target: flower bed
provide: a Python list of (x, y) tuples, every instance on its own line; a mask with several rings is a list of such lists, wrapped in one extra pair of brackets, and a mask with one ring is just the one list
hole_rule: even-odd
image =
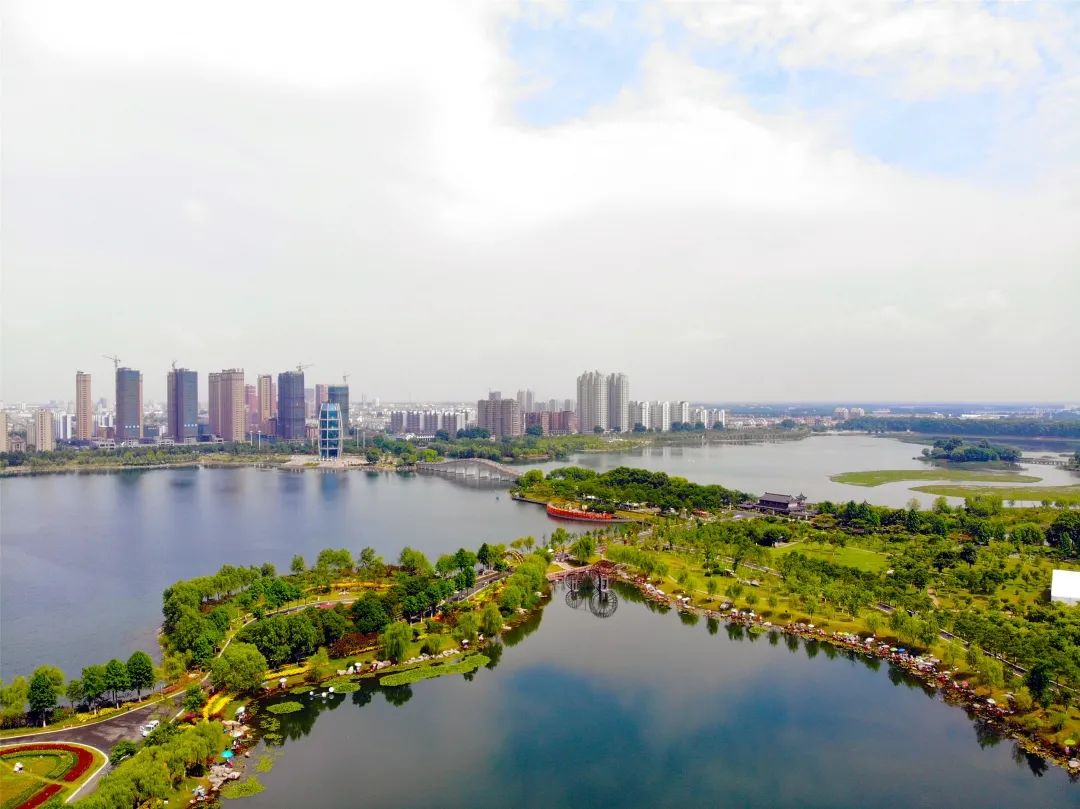
[[(0, 753), (0, 758), (8, 760), (35, 755), (55, 755), (59, 760), (56, 765), (41, 777), (72, 783), (84, 775), (93, 763), (94, 758), (91, 752), (81, 747), (60, 743), (44, 743), (19, 745), (3, 749)], [(44, 803), (63, 789), (61, 784), (52, 783), (35, 785), (21, 793), (5, 801), (2, 805), (4, 809), (34, 809)]]

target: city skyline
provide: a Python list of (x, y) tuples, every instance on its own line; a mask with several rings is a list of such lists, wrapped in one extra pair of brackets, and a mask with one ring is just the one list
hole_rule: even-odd
[[(3, 367), (0, 399), (33, 402), (66, 393), (75, 368), (106, 379), (101, 353), (117, 353), (146, 375), (146, 397), (162, 399), (170, 361), (202, 371), (235, 366), (272, 374), (300, 362), (314, 362), (324, 384), (353, 373), (354, 389), (400, 400), (470, 399), (486, 385), (566, 396), (566, 365), (623, 369), (649, 399), (675, 392), (694, 400), (1080, 400), (1080, 348), (1070, 336), (1080, 291), (1080, 227), (1077, 69), (1078, 15), (1058, 3), (1030, 7), (1026, 18), (980, 4), (953, 4), (941, 35), (922, 56), (911, 34), (925, 28), (918, 5), (886, 6), (811, 25), (779, 7), (773, 27), (716, 6), (622, 4), (604, 25), (569, 7), (490, 5), (433, 9), (422, 32), (407, 8), (384, 4), (272, 15), (254, 31), (245, 13), (189, 5), (182, 26), (161, 25), (149, 8), (13, 1), (6, 8), (2, 54), (5, 79)], [(449, 364), (430, 351), (434, 335), (447, 332), (461, 348)], [(562, 70), (537, 55), (553, 49), (580, 55)], [(235, 307), (192, 305), (203, 290)], [(857, 43), (876, 42), (872, 58)], [(809, 29), (826, 44), (811, 48)], [(205, 43), (193, 31), (218, 33)]]

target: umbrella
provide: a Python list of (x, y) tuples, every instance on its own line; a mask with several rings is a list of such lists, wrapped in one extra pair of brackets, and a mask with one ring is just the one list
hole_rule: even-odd
[(221, 753), (221, 757), (225, 759), (230, 759), (234, 756), (234, 752), (231, 750), (226, 750)]
[(1073, 746), (1077, 744), (1077, 741), (1073, 738), (1069, 738), (1065, 739), (1063, 743), (1064, 744), (1068, 746)]

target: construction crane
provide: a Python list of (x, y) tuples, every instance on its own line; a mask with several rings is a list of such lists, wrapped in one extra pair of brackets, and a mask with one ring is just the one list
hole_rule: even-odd
[(175, 359), (171, 361), (171, 367), (174, 372), (176, 371), (176, 366), (177, 362)]
[(345, 373), (342, 376), (343, 381), (344, 385), (348, 386), (348, 379), (350, 375), (351, 374)]
[(122, 360), (118, 356), (112, 355), (102, 355), (103, 357), (112, 361), (114, 365), (114, 370), (117, 370)]
[(303, 373), (305, 369), (313, 367), (313, 364), (308, 364), (298, 363), (296, 367), (298, 373)]

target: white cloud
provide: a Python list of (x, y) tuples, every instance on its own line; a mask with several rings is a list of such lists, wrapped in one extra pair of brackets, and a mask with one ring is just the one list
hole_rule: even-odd
[(1043, 74), (1060, 60), (1076, 63), (1075, 38), (1077, 23), (1067, 10), (1051, 4), (1030, 4), (1031, 20), (995, 11), (981, 3), (916, 3), (855, 2), (816, 4), (788, 2), (768, 3), (745, 2), (672, 4), (667, 9), (699, 37), (745, 49), (775, 50), (782, 65), (792, 68), (827, 67), (893, 81), (898, 91), (915, 96), (934, 96), (956, 90), (969, 91), (990, 87), (1010, 87)]
[[(5, 397), (62, 396), (74, 367), (111, 350), (145, 370), (151, 397), (181, 343), (183, 364), (205, 370), (242, 364), (252, 374), (313, 360), (326, 379), (351, 369), (359, 389), (385, 396), (470, 397), (494, 387), (532, 386), (543, 396), (568, 396), (574, 376), (584, 367), (623, 368), (641, 396), (764, 398), (864, 397), (949, 398), (1080, 395), (1078, 383), (1017, 362), (1008, 380), (994, 369), (1031, 351), (1001, 330), (963, 335), (940, 302), (991, 290), (975, 302), (997, 318), (1025, 321), (1028, 334), (1066, 333), (1079, 295), (1077, 199), (1051, 189), (994, 190), (969, 182), (912, 175), (854, 152), (827, 120), (756, 113), (725, 78), (658, 42), (642, 64), (640, 82), (578, 119), (545, 128), (526, 127), (511, 113), (519, 75), (501, 33), (502, 6), (425, 6), (424, 20), (402, 4), (294, 6), (189, 4), (167, 18), (149, 4), (70, 6), (34, 2), (15, 7), (5, 28)], [(817, 19), (804, 23), (830, 43), (862, 26), (852, 57), (878, 70), (873, 43), (904, 60), (906, 28)], [(894, 368), (963, 339), (976, 342), (964, 388), (946, 366), (906, 376)], [(726, 370), (721, 384), (710, 369), (788, 361), (803, 356), (805, 368), (781, 380)], [(791, 14), (779, 20), (723, 23), (762, 41), (798, 29)], [(1076, 367), (1078, 348), (1067, 341), (1044, 339), (1050, 367)], [(11, 317), (42, 283), (59, 294), (34, 318)], [(873, 345), (874, 362), (849, 375), (851, 353)], [(813, 61), (813, 38), (799, 34), (790, 58)], [(1024, 48), (1002, 45), (1010, 71), (1025, 69)], [(123, 317), (101, 317), (106, 300), (122, 306)], [(939, 67), (965, 64), (940, 48)]]

